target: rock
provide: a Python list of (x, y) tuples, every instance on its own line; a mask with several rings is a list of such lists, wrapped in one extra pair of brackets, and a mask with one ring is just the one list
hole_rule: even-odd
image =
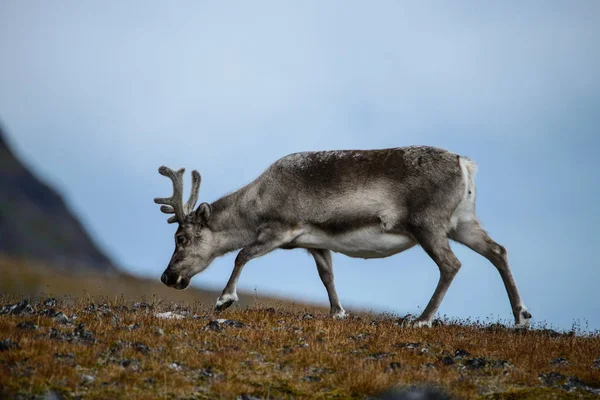
[(310, 375), (308, 375), (304, 377), (303, 380), (307, 382), (319, 382), (323, 379), (318, 376)]
[(127, 368), (134, 371), (138, 371), (141, 369), (139, 361), (134, 359), (124, 359), (121, 361), (121, 365), (123, 368)]
[(221, 325), (217, 320), (212, 320), (202, 329), (206, 330), (210, 330), (220, 332), (218, 331), (223, 331), (224, 329)]
[(440, 390), (430, 387), (411, 386), (407, 388), (393, 388), (386, 391), (377, 396), (374, 400), (451, 400), (450, 396)]
[(554, 372), (539, 374), (538, 378), (542, 383), (543, 385), (548, 386), (553, 386), (566, 379), (567, 378), (563, 375), (557, 372), (553, 371)]
[(152, 309), (153, 307), (149, 304), (145, 302), (137, 302), (132, 305), (132, 311), (144, 310), (148, 309)]
[(600, 369), (600, 358), (599, 358), (595, 360), (594, 360), (592, 364), (592, 368), (596, 369)]
[(220, 324), (231, 327), (240, 328), (246, 327), (245, 326), (245, 324), (239, 321), (218, 319), (220, 320), (217, 320)]
[(467, 351), (463, 349), (458, 349), (455, 351), (454, 358), (456, 360), (458, 360), (463, 359), (470, 356), (471, 354)]
[(301, 318), (301, 320), (309, 320), (314, 319), (314, 316), (312, 314), (308, 313), (304, 314)]
[(43, 301), (43, 303), (44, 307), (49, 308), (53, 308), (57, 306), (57, 300), (54, 298), (47, 298), (47, 299)]
[(97, 308), (95, 304), (94, 303), (90, 303), (87, 307), (84, 308), (84, 312), (85, 311), (92, 313), (96, 312), (97, 310)]
[(103, 303), (96, 309), (100, 312), (104, 314), (108, 314), (113, 312), (107, 303)]
[(426, 363), (422, 365), (422, 368), (427, 370), (431, 369), (435, 369), (436, 368), (435, 364), (431, 363)]
[(83, 375), (81, 380), (83, 385), (89, 385), (95, 382), (95, 377), (91, 375)]
[(155, 317), (163, 319), (181, 319), (185, 318), (185, 316), (169, 311), (168, 312), (160, 313), (155, 314)]
[(23, 330), (37, 330), (38, 328), (38, 326), (31, 322), (27, 321), (23, 321), (16, 325), (17, 328)]
[(155, 335), (159, 336), (163, 336), (164, 334), (164, 333), (163, 329), (159, 328), (156, 328), (154, 332), (155, 334)]
[(136, 342), (133, 346), (139, 352), (146, 354), (150, 353), (150, 348), (146, 345), (140, 342)]
[(567, 365), (569, 364), (568, 360), (564, 357), (559, 357), (550, 361), (550, 364), (553, 365), (558, 366)]
[(576, 389), (579, 389), (595, 395), (600, 395), (600, 387), (594, 387), (582, 381), (578, 377), (570, 376), (565, 384), (561, 386), (563, 389), (570, 392)]
[(73, 332), (73, 337), (76, 338), (80, 339), (84, 341), (92, 342), (95, 341), (95, 337), (93, 333), (92, 332), (85, 329), (85, 325), (84, 323), (80, 323), (75, 329)]
[(168, 368), (176, 371), (180, 371), (184, 369), (183, 368), (179, 363), (175, 362), (174, 362), (170, 364), (169, 363)]
[(554, 330), (550, 329), (541, 329), (537, 332), (541, 333), (550, 337), (558, 337), (562, 335), (558, 332)]
[(58, 312), (53, 315), (51, 315), (51, 318), (62, 324), (68, 324), (71, 322), (69, 318), (62, 312)]
[(373, 353), (366, 357), (366, 360), (380, 360), (395, 355), (395, 353), (377, 352), (378, 353)]
[(11, 349), (17, 349), (19, 348), (18, 344), (8, 339), (7, 339), (0, 341), (0, 352), (5, 351), (7, 351)]
[(442, 364), (447, 365), (451, 365), (455, 364), (455, 362), (453, 358), (449, 356), (446, 356), (442, 358)]
[(202, 329), (206, 330), (221, 331), (226, 327), (232, 327), (241, 328), (246, 326), (242, 322), (224, 319), (218, 319), (216, 320), (212, 320)]
[(485, 367), (488, 361), (484, 358), (470, 358), (472, 359), (468, 359), (465, 363), (465, 366), (470, 369), (481, 369)]
[(27, 300), (23, 300), (18, 303), (14, 304), (6, 305), (0, 308), (0, 314), (18, 315), (27, 314), (35, 314), (35, 309), (31, 306)]
[(262, 400), (261, 398), (257, 397), (247, 394), (243, 394), (239, 396), (238, 395), (237, 400)]
[(52, 390), (48, 390), (50, 391), (45, 392), (40, 399), (43, 400), (62, 400), (64, 399), (63, 396)]

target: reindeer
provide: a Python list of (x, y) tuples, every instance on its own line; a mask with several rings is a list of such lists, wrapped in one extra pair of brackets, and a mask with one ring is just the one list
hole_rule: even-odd
[(173, 214), (167, 222), (180, 224), (175, 234), (175, 251), (160, 280), (166, 285), (181, 290), (188, 286), (192, 277), (207, 268), (215, 258), (239, 249), (231, 276), (216, 303), (216, 310), (223, 310), (238, 300), (237, 283), (243, 268), (251, 260), (277, 249), (305, 249), (314, 257), (319, 275), (328, 293), (331, 316), (342, 319), (346, 313), (339, 300), (335, 287), (331, 251), (364, 259), (389, 257), (419, 244), (438, 266), (440, 273), (439, 281), (431, 299), (415, 324), (419, 326), (430, 326), (443, 298), (461, 265), (449, 245), (449, 239), (459, 242), (485, 257), (497, 268), (506, 288), (517, 327), (528, 327), (531, 316), (521, 299), (509, 266), (505, 248), (492, 240), (480, 224), (475, 212), (475, 184), (476, 164), (469, 159), (439, 148), (424, 146), (411, 146), (376, 150), (344, 150), (294, 153), (277, 160), (252, 182), (210, 204), (203, 202), (195, 210), (201, 178), (197, 171), (192, 171), (192, 189), (188, 202), (183, 204), (183, 168), (177, 171), (161, 166), (158, 173), (171, 179), (173, 184), (173, 197), (154, 199), (164, 213)]

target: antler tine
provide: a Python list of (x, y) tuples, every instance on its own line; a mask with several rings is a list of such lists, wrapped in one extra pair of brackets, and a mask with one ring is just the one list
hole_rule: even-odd
[(168, 219), (168, 223), (181, 222), (183, 221), (186, 215), (183, 204), (183, 175), (186, 169), (182, 168), (176, 171), (175, 171), (165, 166), (161, 166), (158, 171), (162, 175), (171, 179), (173, 186), (173, 193), (171, 197), (167, 198), (155, 198), (154, 201), (158, 204), (163, 204), (161, 211), (165, 213), (172, 213), (176, 214)]
[(201, 181), (201, 177), (198, 171), (194, 170), (192, 172), (192, 186), (189, 198), (186, 204), (185, 203), (184, 211), (186, 215), (192, 212), (198, 199), (199, 189)]

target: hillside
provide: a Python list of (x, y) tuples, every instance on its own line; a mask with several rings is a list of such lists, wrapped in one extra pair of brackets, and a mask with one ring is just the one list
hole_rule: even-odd
[(115, 265), (96, 245), (80, 222), (67, 207), (60, 194), (54, 189), (36, 177), (19, 159), (10, 148), (5, 133), (0, 125), (0, 255), (32, 261), (43, 262), (47, 265), (66, 266), (74, 270), (85, 269), (93, 269), (99, 271), (116, 271)]
[[(112, 278), (102, 274), (58, 275), (51, 270), (46, 273), (4, 260), (3, 270), (8, 272), (0, 282), (0, 399), (347, 399), (547, 399), (599, 398), (600, 392), (600, 333), (578, 332), (561, 333), (547, 329), (520, 330), (469, 321), (437, 321), (433, 328), (415, 328), (403, 324), (406, 319), (393, 315), (377, 315), (353, 312), (347, 320), (332, 320), (325, 309), (258, 297), (247, 293), (240, 296), (244, 302), (221, 313), (214, 313), (213, 306), (218, 293), (194, 289), (175, 291), (155, 281), (144, 281), (128, 276)], [(395, 385), (402, 391), (430, 390), (431, 396), (381, 395)]]

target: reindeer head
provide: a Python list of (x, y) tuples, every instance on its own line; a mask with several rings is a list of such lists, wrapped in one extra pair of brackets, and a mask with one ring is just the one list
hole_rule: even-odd
[(168, 223), (178, 222), (179, 226), (175, 234), (175, 249), (168, 266), (162, 275), (161, 280), (165, 285), (181, 290), (188, 286), (192, 277), (206, 268), (214, 259), (212, 242), (214, 238), (208, 225), (211, 215), (211, 206), (207, 203), (201, 203), (195, 212), (194, 207), (197, 201), (199, 188), (201, 180), (200, 174), (196, 171), (192, 171), (192, 187), (189, 199), (184, 206), (183, 199), (183, 180), (184, 168), (175, 171), (165, 166), (161, 166), (158, 171), (162, 175), (171, 179), (173, 184), (173, 195), (169, 198), (154, 198), (155, 203), (162, 204), (160, 210), (167, 214), (175, 214), (168, 219)]

